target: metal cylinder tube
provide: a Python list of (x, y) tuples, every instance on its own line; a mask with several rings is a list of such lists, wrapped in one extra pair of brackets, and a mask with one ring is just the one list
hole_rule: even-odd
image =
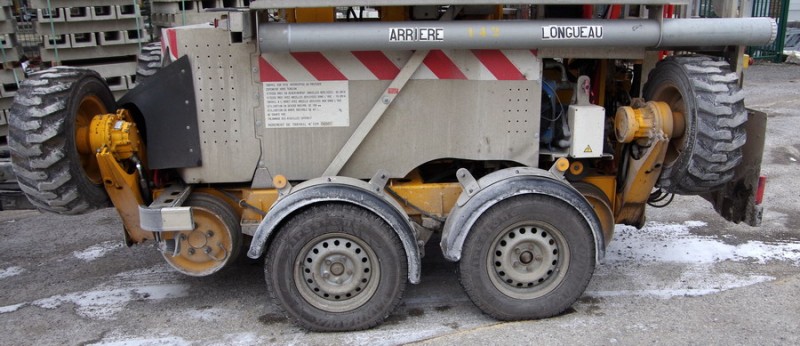
[(663, 25), (656, 20), (546, 20), (524, 21), (450, 21), (412, 22), (331, 23), (304, 23), (300, 24), (264, 23), (259, 26), (259, 45), (262, 53), (330, 51), (407, 50), (436, 49), (518, 49), (596, 47), (600, 48), (619, 47), (665, 48), (699, 46), (742, 45), (766, 45), (773, 41), (777, 34), (777, 26), (772, 18), (725, 18), (721, 19), (668, 19), (663, 21)]

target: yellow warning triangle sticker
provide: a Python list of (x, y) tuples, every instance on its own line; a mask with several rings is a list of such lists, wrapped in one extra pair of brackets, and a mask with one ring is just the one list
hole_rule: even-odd
[(593, 151), (589, 145), (588, 144), (584, 151), (584, 153), (592, 153)]

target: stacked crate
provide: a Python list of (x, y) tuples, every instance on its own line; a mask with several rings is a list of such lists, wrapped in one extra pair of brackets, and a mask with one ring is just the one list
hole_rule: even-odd
[(12, 169), (8, 141), (8, 114), (15, 94), (18, 89), (18, 83), (24, 78), (24, 74), (19, 65), (19, 50), (17, 49), (16, 24), (14, 19), (11, 0), (0, 0), (0, 60), (2, 64), (0, 68), (0, 196), (0, 210), (14, 208), (25, 205), (26, 200), (18, 185)]
[[(12, 0), (0, 0), (0, 61), (2, 61), (2, 65), (0, 65), (0, 165), (8, 158), (7, 136), (8, 128), (8, 113), (12, 102), (18, 88), (18, 82), (24, 79), (24, 74), (18, 63), (19, 57), (19, 51), (17, 48), (16, 29), (16, 25), (12, 11)], [(0, 188), (3, 188), (2, 184), (5, 179), (5, 175), (0, 166)]]
[(37, 20), (35, 25), (36, 31), (42, 36), (43, 46), (40, 54), (43, 61), (56, 65), (77, 66), (97, 70), (106, 80), (117, 97), (135, 86), (136, 57), (142, 45), (146, 44), (151, 39), (144, 29), (144, 22), (139, 11), (138, 0), (31, 0), (30, 5), (35, 11)]
[(214, 12), (215, 9), (245, 7), (250, 5), (251, 0), (151, 0), (151, 19), (154, 29), (154, 33), (163, 28), (208, 23), (220, 18), (225, 12)]

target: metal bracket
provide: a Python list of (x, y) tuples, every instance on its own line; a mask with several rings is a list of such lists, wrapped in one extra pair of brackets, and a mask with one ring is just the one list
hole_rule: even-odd
[(142, 229), (153, 232), (176, 231), (190, 230), (194, 228), (194, 222), (191, 207), (181, 207), (191, 193), (192, 186), (184, 186), (177, 184), (166, 188), (151, 205), (146, 207), (139, 205), (140, 225)]
[(464, 168), (460, 168), (456, 174), (458, 180), (462, 187), (463, 191), (467, 193), (468, 196), (472, 197), (480, 191), (480, 186), (475, 178), (471, 174), (468, 170)]
[(583, 106), (586, 105), (591, 105), (590, 99), (591, 89), (591, 79), (587, 76), (583, 75), (579, 77), (575, 86), (575, 91), (574, 93), (576, 100), (575, 104)]
[(372, 186), (376, 193), (381, 193), (388, 181), (389, 177), (389, 172), (385, 170), (381, 169), (370, 179), (369, 184)]

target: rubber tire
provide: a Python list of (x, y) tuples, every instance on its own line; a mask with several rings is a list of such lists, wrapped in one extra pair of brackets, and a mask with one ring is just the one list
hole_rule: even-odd
[(745, 124), (748, 118), (748, 114), (744, 106), (744, 95), (738, 84), (739, 80), (738, 75), (732, 71), (727, 62), (714, 60), (709, 57), (694, 56), (690, 57), (670, 57), (661, 62), (651, 72), (644, 89), (644, 99), (659, 101), (656, 94), (661, 86), (670, 85), (678, 89), (683, 98), (686, 110), (685, 119), (685, 140), (680, 145), (679, 153), (675, 159), (665, 163), (657, 185), (670, 193), (690, 195), (703, 194), (719, 189), (733, 178), (735, 169), (742, 161), (742, 147), (746, 141)]
[(162, 68), (162, 47), (160, 42), (152, 42), (154, 43), (149, 43), (143, 46), (137, 57), (136, 82), (138, 84), (142, 83), (143, 81), (152, 76)]
[[(231, 266), (239, 256), (242, 246), (243, 238), (241, 230), (240, 219), (232, 206), (219, 198), (207, 193), (192, 193), (183, 205), (195, 208), (200, 208), (205, 210), (216, 216), (219, 220), (227, 226), (231, 235), (231, 248), (229, 253), (222, 266), (212, 271), (200, 274), (189, 272), (177, 267), (168, 261), (166, 262), (176, 270), (188, 276), (199, 277), (208, 276), (219, 272)], [(163, 254), (166, 259), (167, 254)]]
[(81, 214), (109, 206), (109, 200), (104, 187), (91, 181), (83, 170), (75, 142), (75, 125), (77, 110), (82, 99), (90, 95), (97, 96), (110, 114), (116, 110), (115, 100), (104, 79), (96, 71), (66, 67), (56, 67), (36, 74), (21, 83), (10, 112), (10, 126), (9, 141), (13, 168), (21, 187), (33, 205), (42, 210), (59, 214), (74, 215)]
[[(336, 203), (327, 203), (313, 206), (293, 216), (278, 231), (268, 250), (265, 263), (265, 276), (270, 297), (289, 319), (299, 326), (309, 330), (325, 332), (362, 330), (374, 327), (383, 322), (400, 302), (405, 288), (407, 273), (407, 259), (400, 239), (386, 222), (375, 214), (353, 205)], [(294, 279), (294, 261), (304, 246), (315, 238), (327, 233), (344, 233), (357, 237), (370, 246), (377, 256), (380, 267), (380, 277), (377, 289), (370, 300), (351, 311), (335, 313), (321, 310), (308, 303), (300, 294)]]
[[(471, 300), (481, 311), (499, 320), (511, 321), (546, 318), (560, 314), (569, 308), (584, 292), (593, 274), (595, 266), (595, 243), (591, 228), (580, 213), (570, 204), (558, 198), (537, 194), (515, 196), (500, 202), (489, 209), (479, 217), (465, 241), (458, 269), (460, 283)], [(487, 257), (492, 255), (492, 243), (501, 232), (514, 225), (526, 221), (537, 221), (547, 223), (560, 231), (565, 239), (570, 255), (570, 262), (566, 274), (555, 288), (539, 297), (531, 299), (519, 299), (510, 297), (497, 289), (490, 279), (487, 264)]]

